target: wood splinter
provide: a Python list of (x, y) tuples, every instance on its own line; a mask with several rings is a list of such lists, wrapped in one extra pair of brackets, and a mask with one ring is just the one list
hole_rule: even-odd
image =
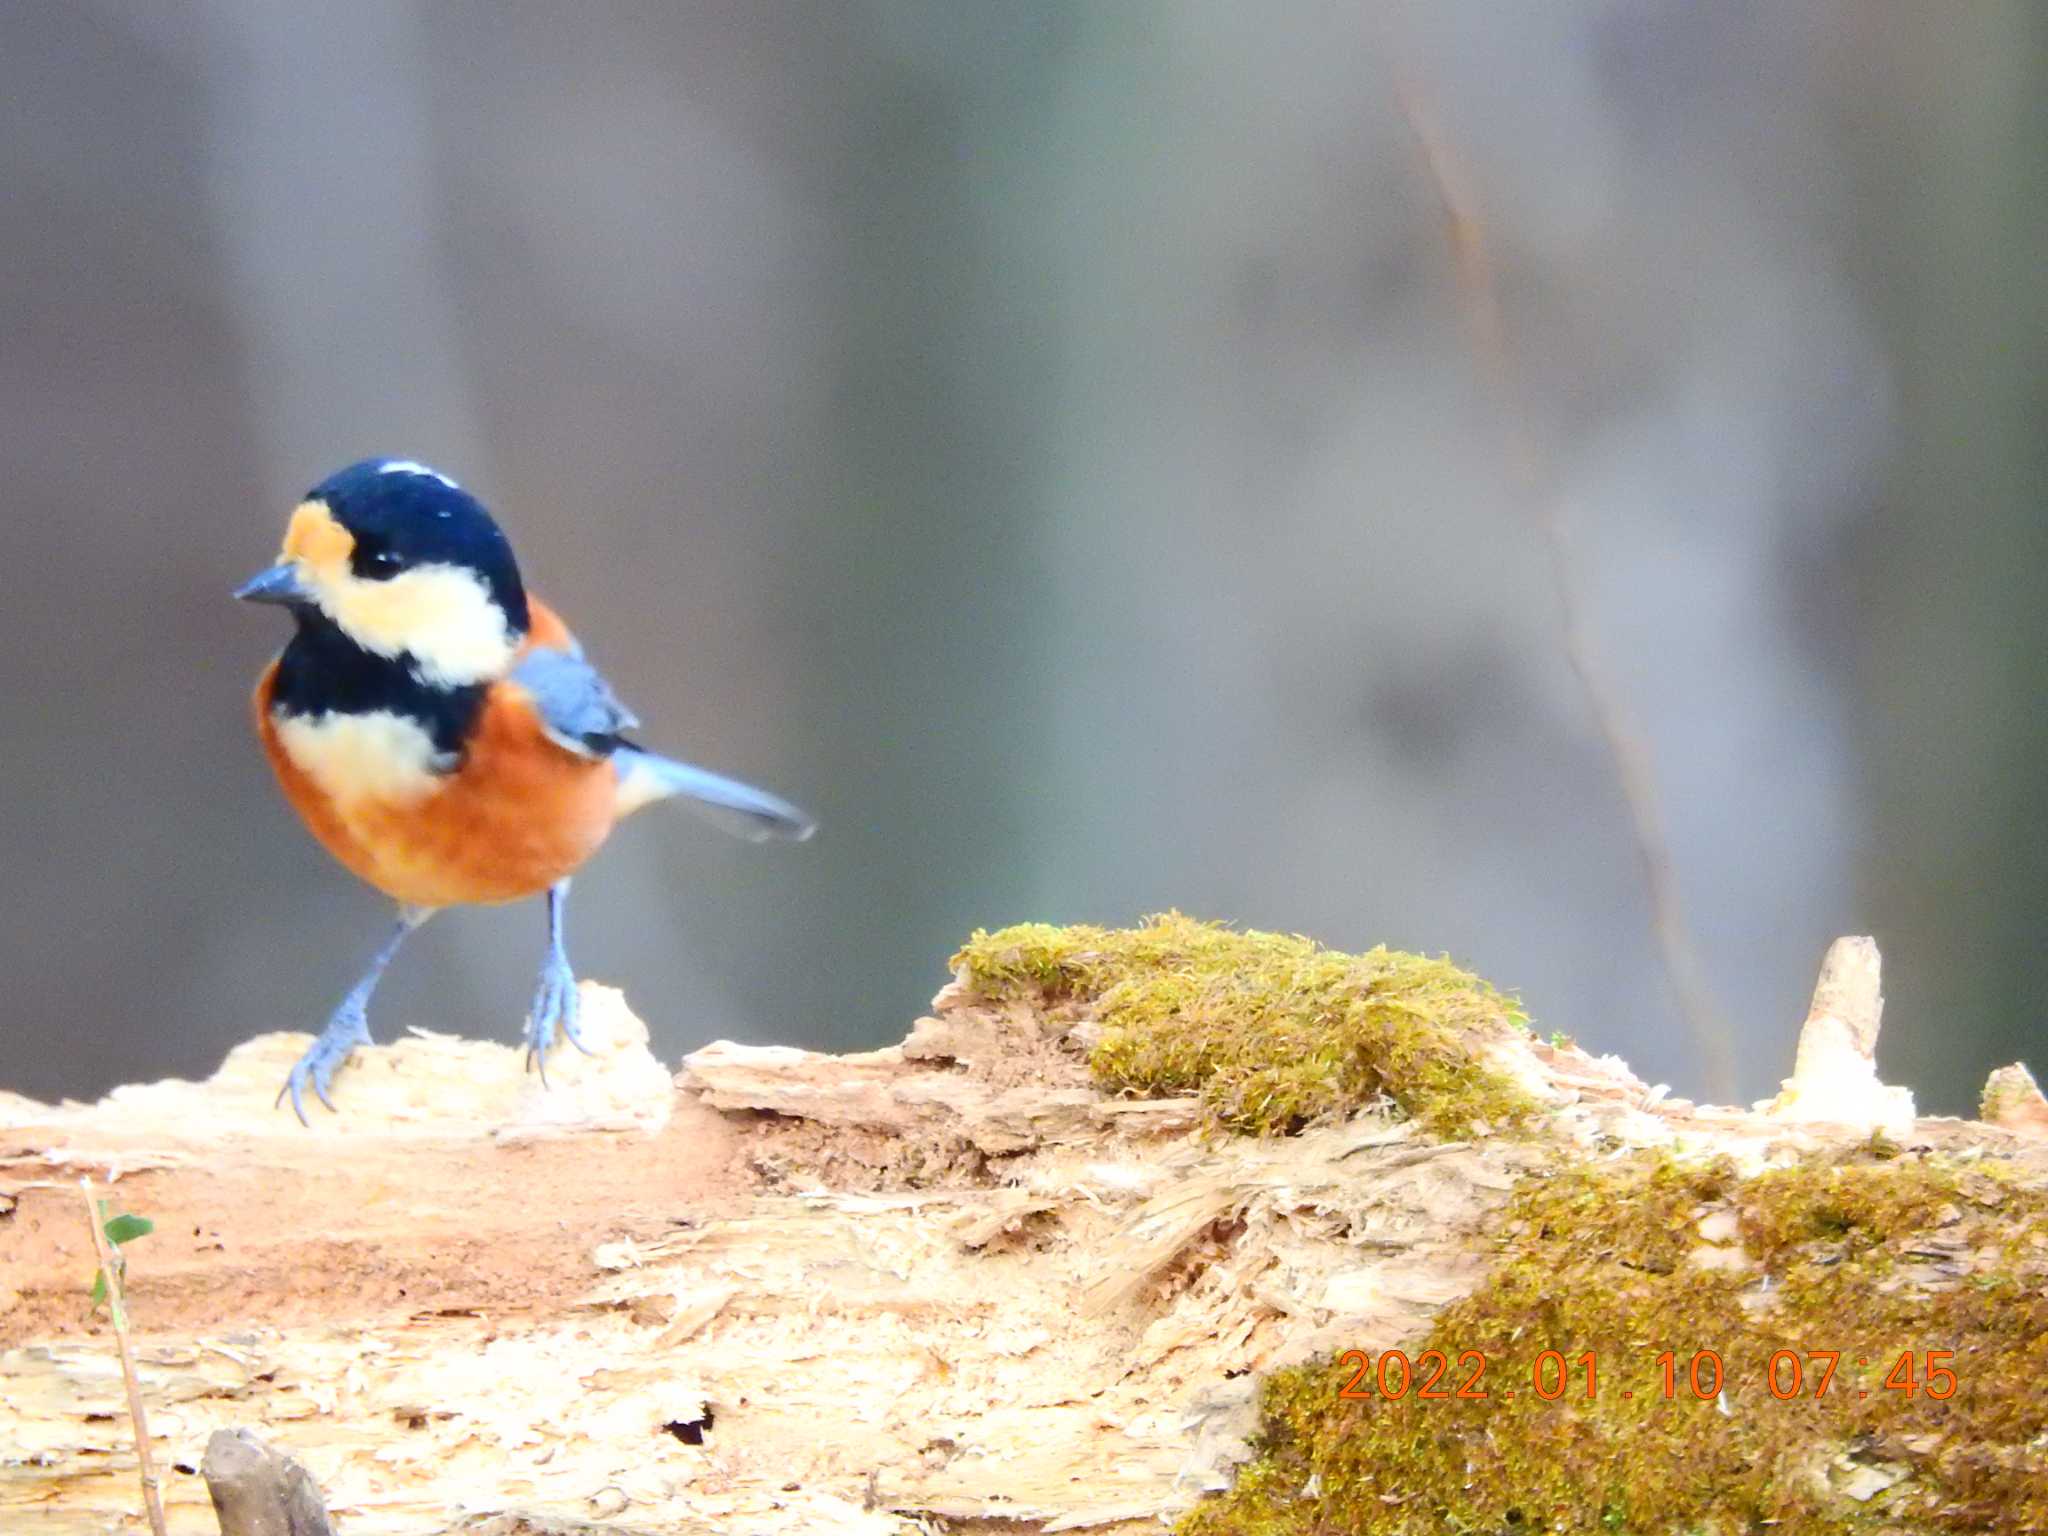
[(1791, 1121), (1842, 1124), (1897, 1136), (1910, 1133), (1916, 1111), (1910, 1089), (1883, 1085), (1876, 1072), (1875, 1053), (1882, 1012), (1881, 957), (1874, 939), (1866, 936), (1846, 936), (1835, 940), (1824, 957), (1808, 1014), (1799, 1037), (1793, 1073), (1775, 1098), (1755, 1104), (1758, 1113)]

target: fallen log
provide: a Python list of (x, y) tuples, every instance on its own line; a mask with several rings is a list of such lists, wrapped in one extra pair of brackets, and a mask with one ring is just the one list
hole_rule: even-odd
[[(1752, 1111), (1690, 1104), (1638, 1080), (1622, 1062), (1531, 1035), (1491, 993), (1446, 991), (1450, 969), (1408, 972), (1314, 969), (1319, 1003), (1384, 986), (1389, 1017), (1451, 1020), (1407, 1066), (1355, 1083), (1356, 1053), (1333, 1052), (1309, 1087), (1217, 1046), (1240, 1017), (1302, 1054), (1380, 1016), (1289, 1014), (1251, 986), (1232, 936), (1169, 918), (1144, 941), (1061, 929), (982, 937), (901, 1046), (848, 1056), (718, 1042), (666, 1071), (618, 992), (585, 985), (590, 1058), (565, 1057), (545, 1092), (509, 1048), (424, 1034), (362, 1051), (310, 1132), (272, 1102), (303, 1035), (266, 1035), (235, 1050), (211, 1080), (122, 1088), (96, 1104), (48, 1106), (0, 1094), (0, 1529), (95, 1534), (135, 1521), (134, 1456), (113, 1349), (87, 1302), (92, 1245), (75, 1207), (81, 1173), (157, 1224), (127, 1268), (136, 1356), (172, 1532), (215, 1530), (200, 1462), (216, 1432), (250, 1428), (307, 1468), (344, 1533), (627, 1531), (1153, 1530), (1239, 1483), (1257, 1491), (1274, 1456), (1317, 1454), (1261, 1387), (1354, 1351), (1412, 1350), (1541, 1234), (1511, 1235), (1530, 1193), (1585, 1169), (1725, 1167), (1729, 1190), (1774, 1171), (1856, 1165), (1995, 1169), (1986, 1206), (1956, 1231), (2031, 1233), (2019, 1214), (2048, 1187), (2048, 1134), (2032, 1079), (2001, 1076), (1990, 1123), (1925, 1118), (1876, 1077), (1877, 955), (1866, 939), (1832, 951), (1786, 1092)], [(1847, 1428), (1836, 1454), (1890, 1469), (1813, 1496), (1890, 1500), (1913, 1531), (1914, 1494), (1946, 1490), (1940, 1447), (1857, 1452)], [(1726, 1270), (1775, 1276), (1748, 1205), (1687, 1210), (1681, 1244)], [(1911, 1281), (1935, 1289), (2048, 1268), (2048, 1252), (1993, 1253), (1979, 1243)], [(1142, 1003), (1172, 1010), (1176, 1055), (1132, 1038)], [(1434, 1123), (1416, 1093), (1453, 1081), (1486, 1089)], [(1190, 1052), (1209, 1067), (1185, 1092), (1145, 1092), (1144, 1071), (1179, 1071)], [(2022, 1441), (1984, 1450), (2048, 1468), (2048, 1449)], [(1309, 1507), (1326, 1493), (1318, 1464), (1285, 1497)], [(1256, 954), (1305, 977), (1306, 949)], [(1209, 1502), (1198, 1519), (1228, 1531), (1228, 1502)], [(1419, 1513), (1443, 1495), (1419, 1483), (1406, 1493)], [(1447, 1040), (1470, 1059), (1446, 1074)]]

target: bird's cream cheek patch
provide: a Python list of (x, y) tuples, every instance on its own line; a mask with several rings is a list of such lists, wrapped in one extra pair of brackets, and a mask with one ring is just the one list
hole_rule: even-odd
[(410, 655), (423, 681), (435, 686), (462, 686), (503, 676), (518, 649), (504, 614), (475, 574), (454, 565), (425, 565), (380, 582), (347, 575), (315, 586), (322, 607), (346, 635), (368, 650), (384, 656)]
[(449, 764), (417, 722), (387, 710), (360, 714), (280, 715), (276, 720), (279, 742), (290, 761), (332, 799), (343, 804), (359, 802), (405, 802), (423, 798), (440, 787)]

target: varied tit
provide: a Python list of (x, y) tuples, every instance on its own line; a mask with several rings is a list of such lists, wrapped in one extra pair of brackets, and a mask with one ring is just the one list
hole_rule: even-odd
[(260, 677), (254, 696), (256, 732), (287, 799), (318, 841), (349, 870), (399, 903), (398, 923), (281, 1089), (303, 1121), (307, 1086), (329, 1109), (332, 1074), (368, 1036), (367, 1007), (378, 980), (408, 934), (442, 907), (547, 896), (548, 941), (525, 1033), (529, 1063), (544, 1068), (558, 1031), (580, 1050), (577, 986), (564, 948), (564, 912), (572, 873), (599, 848), (618, 819), (651, 801), (678, 796), (741, 837), (804, 839), (815, 829), (810, 817), (771, 794), (638, 748), (622, 734), (637, 726), (559, 618), (525, 589), (508, 540), (480, 502), (446, 476), (412, 461), (376, 459), (352, 465), (314, 487), (292, 513), (278, 563), (237, 590), (237, 598), (285, 606), (297, 633)]

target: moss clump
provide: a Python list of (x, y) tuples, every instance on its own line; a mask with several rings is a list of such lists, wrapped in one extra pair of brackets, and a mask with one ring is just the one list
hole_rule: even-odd
[(2027, 1117), (2039, 1112), (2042, 1101), (2041, 1090), (2024, 1064), (2015, 1063), (1995, 1070), (1990, 1074), (1980, 1097), (1980, 1118), (1987, 1122), (2000, 1123), (2010, 1116)]
[(1237, 930), (1169, 913), (1132, 930), (1025, 925), (976, 934), (952, 961), (983, 995), (1082, 1006), (1104, 1026), (1089, 1058), (1095, 1079), (1107, 1090), (1152, 1095), (1196, 1093), (1224, 1128), (1256, 1134), (1289, 1134), (1319, 1117), (1348, 1112), (1384, 1096), (1435, 1134), (1458, 1135), (1518, 1124), (1534, 1110), (1528, 1097), (1483, 1061), (1482, 1047), (1525, 1022), (1512, 1001), (1448, 961), (1378, 948), (1364, 955), (1338, 954), (1301, 937)]
[[(1880, 1149), (1838, 1167), (1812, 1163), (1742, 1180), (1726, 1162), (1688, 1165), (1647, 1157), (1571, 1171), (1519, 1191), (1504, 1218), (1500, 1265), (1478, 1292), (1444, 1310), (1409, 1358), (1440, 1350), (1448, 1361), (1436, 1400), (1421, 1399), (1422, 1369), (1405, 1397), (1340, 1398), (1359, 1362), (1327, 1361), (1277, 1373), (1264, 1385), (1265, 1441), (1233, 1492), (1190, 1513), (1181, 1536), (1622, 1532), (1635, 1536), (2048, 1531), (2048, 1194), (1996, 1175)], [(1483, 1356), (1482, 1399), (1456, 1397)], [(1533, 1388), (1543, 1350), (1544, 1388), (1566, 1387), (1553, 1402)], [(1838, 1356), (1823, 1395), (1824, 1351)]]

